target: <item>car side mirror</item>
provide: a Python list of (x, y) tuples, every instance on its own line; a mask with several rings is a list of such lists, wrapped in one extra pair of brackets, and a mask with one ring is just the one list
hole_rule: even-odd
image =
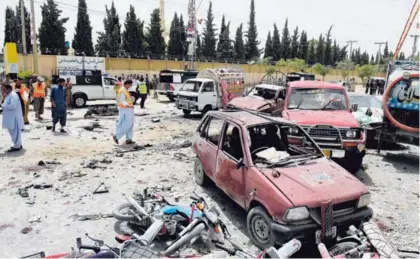
[(357, 112), (358, 108), (358, 104), (354, 103), (351, 105), (351, 111), (353, 112)]
[(240, 158), (236, 166), (236, 169), (240, 169), (240, 168), (245, 166), (244, 161), (243, 163), (243, 158)]
[(369, 107), (366, 112), (366, 115), (370, 117), (373, 115), (371, 114), (373, 114), (371, 109)]

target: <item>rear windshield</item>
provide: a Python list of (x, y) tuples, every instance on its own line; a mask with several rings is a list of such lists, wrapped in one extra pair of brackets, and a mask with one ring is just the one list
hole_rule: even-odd
[(173, 76), (171, 75), (161, 75), (160, 78), (160, 82), (163, 83), (173, 83)]

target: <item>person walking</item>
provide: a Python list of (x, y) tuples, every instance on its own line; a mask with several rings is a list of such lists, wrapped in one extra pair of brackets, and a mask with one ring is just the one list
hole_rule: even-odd
[(140, 101), (140, 105), (141, 109), (144, 109), (145, 102), (147, 98), (148, 90), (147, 84), (144, 82), (144, 78), (142, 77), (141, 77), (138, 84), (137, 89), (139, 95), (141, 99)]
[(158, 97), (157, 90), (158, 83), (159, 81), (156, 74), (154, 74), (152, 80), (153, 97), (155, 99), (159, 98)]
[(119, 145), (119, 141), (125, 134), (126, 138), (126, 145), (134, 144), (133, 138), (134, 116), (134, 105), (130, 94), (128, 91), (132, 86), (132, 80), (128, 80), (124, 82), (124, 86), (120, 90), (117, 98), (118, 100), (119, 116), (118, 121), (116, 127), (116, 134), (112, 136), (115, 143)]
[(41, 114), (42, 115), (43, 115), (46, 92), (46, 84), (44, 83), (44, 79), (41, 77), (37, 77), (37, 82), (33, 84), (33, 90), (34, 106), (35, 114), (37, 119), (42, 120)]
[(66, 103), (67, 109), (70, 109), (72, 104), (72, 83), (70, 78), (67, 78), (65, 84), (66, 99)]
[(52, 131), (55, 132), (56, 126), (57, 123), (60, 122), (61, 129), (60, 130), (61, 133), (66, 133), (65, 129), (64, 128), (66, 124), (67, 110), (66, 99), (66, 90), (65, 88), (66, 80), (62, 78), (61, 78), (59, 79), (58, 80), (58, 85), (53, 86), (51, 90), (51, 102), (53, 122)]
[(21, 98), (23, 102), (24, 107), (23, 111), (24, 123), (25, 125), (29, 125), (28, 112), (29, 114), (29, 88), (24, 84), (23, 84), (22, 80), (23, 79), (18, 77), (15, 83), (15, 89), (17, 89)]
[(2, 93), (4, 97), (4, 102), (2, 106), (3, 108), (3, 116), (2, 127), (8, 130), (14, 145), (6, 152), (16, 152), (22, 150), (22, 131), (24, 128), (24, 123), (22, 110), (21, 105), (19, 98), (19, 95), (14, 92), (12, 87), (9, 83), (2, 87)]

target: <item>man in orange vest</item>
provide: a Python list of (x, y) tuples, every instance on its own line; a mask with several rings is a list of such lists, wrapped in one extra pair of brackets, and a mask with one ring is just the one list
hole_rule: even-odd
[(133, 138), (134, 116), (134, 105), (130, 94), (128, 90), (132, 87), (132, 80), (128, 80), (124, 82), (124, 87), (121, 88), (117, 97), (118, 103), (119, 112), (119, 116), (116, 128), (116, 133), (113, 137), (114, 142), (119, 145), (119, 139), (126, 135), (126, 144), (134, 144)]
[(29, 124), (28, 114), (29, 110), (29, 90), (26, 86), (26, 85), (22, 83), (23, 79), (18, 77), (15, 83), (15, 88), (19, 90), (19, 93), (23, 101), (24, 105), (23, 115), (24, 119), (24, 124), (27, 125)]
[(42, 120), (41, 114), (42, 115), (44, 111), (44, 107), (46, 92), (46, 84), (44, 83), (44, 79), (41, 77), (37, 77), (37, 82), (33, 84), (33, 91), (34, 105), (34, 109), (36, 114), (36, 118), (40, 120)]

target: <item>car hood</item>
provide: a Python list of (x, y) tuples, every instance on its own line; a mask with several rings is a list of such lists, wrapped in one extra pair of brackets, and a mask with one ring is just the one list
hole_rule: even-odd
[[(363, 194), (368, 192), (368, 188), (354, 176), (338, 165), (326, 158), (319, 158), (319, 159), (308, 161), (305, 165), (299, 166), (291, 165), (293, 166), (268, 169), (263, 169), (262, 173), (292, 202), (294, 206), (301, 206), (316, 207), (320, 206), (321, 202), (332, 200), (333, 204), (357, 199)], [(278, 172), (280, 176), (276, 177), (272, 175), (274, 170)]]
[(254, 97), (248, 96), (244, 96), (246, 97), (238, 97), (231, 100), (228, 104), (239, 108), (253, 110), (258, 111), (264, 109), (269, 108), (272, 101)]
[(358, 121), (361, 126), (366, 126), (375, 123), (382, 123), (384, 114), (382, 109), (378, 108), (370, 108), (372, 112), (372, 116), (370, 116), (366, 115), (367, 109), (369, 108), (363, 107), (359, 107), (357, 111), (352, 113), (353, 115)]
[(330, 110), (323, 110), (325, 111), (317, 110), (287, 110), (285, 115), (285, 117), (292, 121), (293, 121), (300, 125), (315, 125), (319, 124), (330, 125), (337, 127), (360, 127), (358, 122), (349, 111), (345, 110), (334, 111)]
[(198, 95), (199, 94), (195, 92), (181, 91), (177, 91), (177, 95), (185, 96), (190, 97), (197, 97)]

